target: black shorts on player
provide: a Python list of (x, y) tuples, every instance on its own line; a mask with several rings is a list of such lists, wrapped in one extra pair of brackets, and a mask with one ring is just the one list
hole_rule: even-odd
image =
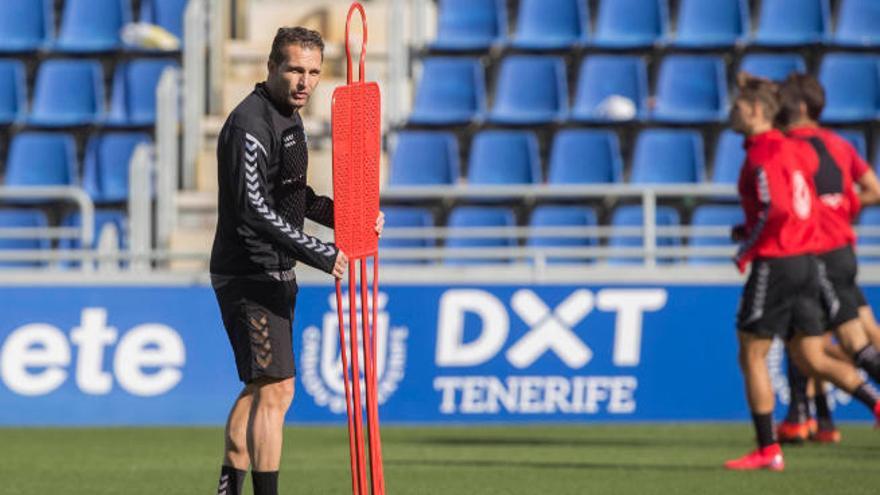
[(818, 257), (824, 267), (827, 282), (822, 282), (822, 298), (826, 312), (830, 329), (836, 328), (845, 323), (859, 317), (859, 307), (866, 304), (865, 298), (856, 282), (857, 274), (857, 263), (855, 254), (851, 246), (846, 246), (822, 254)]
[(212, 281), (226, 331), (234, 353), (239, 379), (246, 384), (258, 378), (265, 377), (276, 379), (283, 379), (295, 376), (295, 365), (292, 347), (292, 328), (295, 299), (298, 289), (295, 280), (283, 281), (276, 280), (267, 275), (249, 277), (213, 277)]
[(791, 339), (796, 331), (808, 336), (818, 336), (823, 334), (825, 329), (824, 316), (820, 298), (820, 286), (817, 261), (814, 256), (805, 255), (777, 258), (760, 258), (753, 261), (749, 277), (744, 288), (737, 317), (737, 330), (765, 338), (780, 337), (787, 341)]

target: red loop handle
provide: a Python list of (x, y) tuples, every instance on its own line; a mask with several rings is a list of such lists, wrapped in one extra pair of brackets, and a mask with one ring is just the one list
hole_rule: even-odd
[(363, 32), (362, 45), (359, 62), (359, 82), (364, 82), (365, 74), (365, 60), (367, 40), (368, 38), (367, 23), (364, 9), (361, 4), (357, 2), (353, 2), (348, 12), (346, 21), (345, 34), (345, 48), (347, 63), (347, 84), (352, 84), (352, 62), (349, 43), (349, 30), (351, 18), (355, 10), (359, 10), (362, 23), (362, 30)]

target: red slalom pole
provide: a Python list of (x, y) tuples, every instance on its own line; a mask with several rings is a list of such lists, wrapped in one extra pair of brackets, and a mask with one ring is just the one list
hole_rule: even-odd
[(350, 264), (349, 269), (349, 286), (350, 340), (352, 371), (352, 394), (354, 414), (354, 426), (358, 471), (358, 485), (361, 493), (366, 494), (366, 470), (364, 454), (363, 419), (361, 400), (361, 395), (359, 361), (356, 300), (356, 275)]
[(367, 257), (360, 258), (361, 296), (361, 303), (364, 362), (366, 387), (367, 423), (369, 435), (370, 473), (371, 491), (374, 495), (378, 494), (378, 481), (376, 475), (377, 462), (375, 449), (378, 436), (375, 418), (376, 387), (375, 364), (375, 348), (372, 344), (372, 336), (368, 316), (369, 309), (368, 304), (368, 293), (366, 263)]
[(351, 394), (351, 385), (349, 379), (349, 368), (346, 353), (346, 344), (344, 318), (342, 304), (341, 283), (340, 279), (336, 279), (336, 298), (338, 318), (339, 341), (341, 356), (345, 394), (346, 408), (348, 423), (352, 485), (353, 495), (360, 495), (358, 480), (357, 449), (356, 451), (354, 432), (354, 419), (352, 415)]
[(371, 413), (375, 425), (374, 427), (376, 435), (374, 440), (371, 436), (371, 455), (375, 455), (376, 460), (374, 464), (375, 468), (372, 474), (378, 481), (377, 485), (379, 489), (378, 494), (384, 495), (385, 489), (382, 455), (380, 427), (378, 412), (378, 397), (377, 382), (378, 378), (375, 371), (377, 362), (378, 305), (379, 264), (378, 249), (373, 258), (372, 305), (372, 320), (371, 325), (372, 331), (371, 338), (371, 351), (373, 356), (374, 370), (372, 381), (373, 395), (374, 398), (372, 407), (368, 412), (368, 420)]

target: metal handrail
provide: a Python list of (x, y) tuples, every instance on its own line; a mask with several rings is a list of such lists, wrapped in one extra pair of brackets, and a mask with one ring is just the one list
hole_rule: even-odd
[[(81, 226), (70, 228), (78, 233), (81, 247), (91, 247), (94, 236), (95, 222), (94, 205), (90, 197), (80, 187), (66, 186), (22, 186), (18, 187), (0, 186), (0, 200), (66, 200), (74, 202), (79, 206)], [(58, 228), (48, 228), (43, 231), (49, 233), (57, 233)]]

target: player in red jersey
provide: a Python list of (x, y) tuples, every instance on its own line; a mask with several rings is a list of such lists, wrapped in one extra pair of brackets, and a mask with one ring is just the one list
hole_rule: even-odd
[[(829, 284), (822, 286), (829, 324), (841, 346), (845, 360), (849, 359), (866, 372), (876, 382), (880, 382), (880, 353), (872, 342), (869, 332), (877, 327), (871, 309), (856, 282), (857, 266), (854, 245), (856, 238), (851, 222), (858, 214), (861, 205), (876, 203), (880, 198), (880, 184), (876, 175), (851, 144), (830, 130), (820, 127), (818, 120), (824, 107), (825, 99), (824, 90), (816, 78), (806, 74), (791, 74), (782, 85), (779, 92), (781, 109), (777, 123), (786, 130), (788, 136), (806, 142), (812, 147), (819, 159), (819, 167), (814, 179), (820, 200), (817, 206), (821, 213), (819, 217), (822, 242), (820, 258), (828, 275)], [(816, 410), (819, 420), (816, 430), (812, 431), (807, 394), (807, 379), (793, 366), (789, 366), (789, 380), (792, 398), (786, 420), (779, 425), (778, 434), (781, 441), (800, 442), (809, 437), (822, 442), (838, 442), (841, 436), (833, 425), (822, 384), (815, 385)]]
[(777, 86), (769, 81), (741, 74), (738, 80), (739, 93), (731, 113), (731, 128), (746, 136), (747, 157), (742, 169), (738, 187), (747, 223), (735, 229), (735, 235), (743, 242), (734, 260), (742, 272), (751, 264), (750, 273), (744, 289), (737, 317), (739, 361), (744, 377), (747, 398), (757, 436), (758, 448), (745, 456), (724, 463), (726, 468), (736, 470), (766, 469), (780, 471), (784, 469), (782, 451), (775, 437), (773, 425), (774, 395), (765, 359), (775, 336), (785, 339), (798, 365), (812, 375), (826, 379), (855, 396), (873, 410), (880, 412), (880, 401), (865, 384), (851, 365), (826, 357), (823, 348), (824, 318), (820, 297), (820, 265), (813, 254), (819, 249), (817, 199), (813, 177), (820, 164), (806, 143), (788, 138), (772, 126), (779, 110)]

